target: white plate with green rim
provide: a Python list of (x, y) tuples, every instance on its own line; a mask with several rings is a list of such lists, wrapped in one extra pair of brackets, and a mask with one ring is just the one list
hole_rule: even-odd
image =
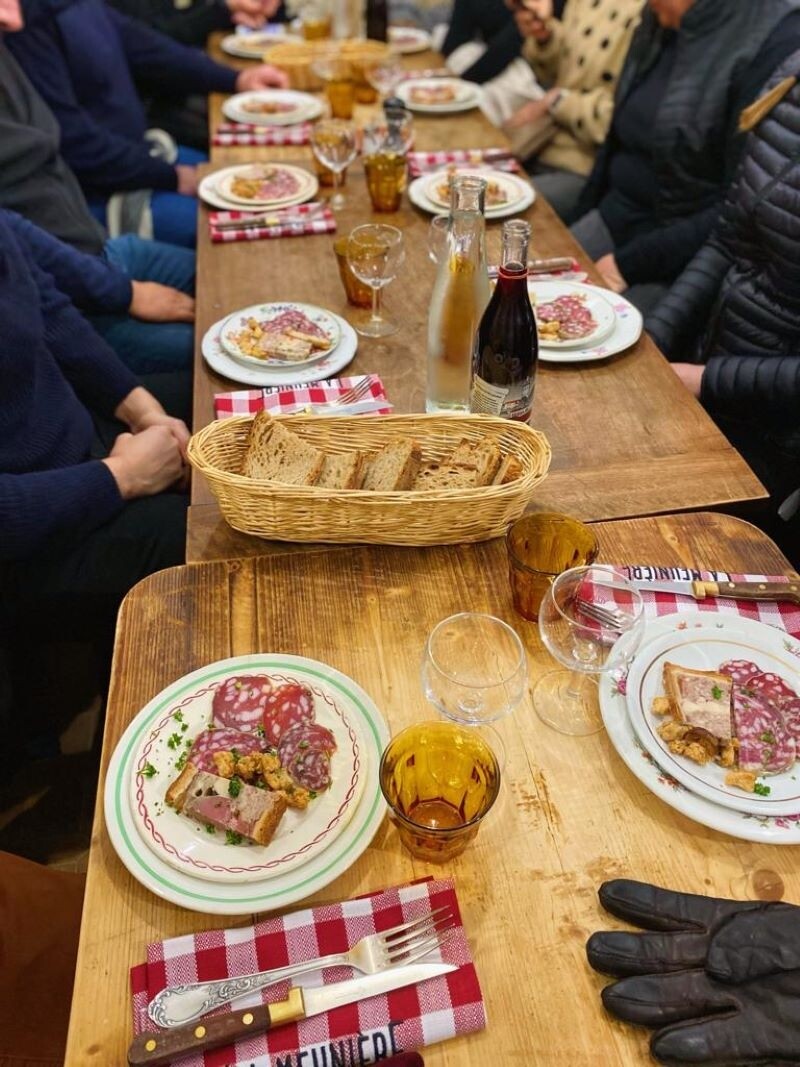
[[(322, 889), (351, 866), (369, 845), (383, 818), (385, 809), (378, 782), (379, 759), (389, 739), (388, 728), (376, 705), (356, 682), (331, 667), (303, 657), (266, 653), (225, 659), (188, 674), (163, 690), (135, 717), (119, 741), (109, 765), (104, 788), (105, 819), (112, 844), (125, 867), (147, 889), (162, 898), (187, 909), (223, 915), (238, 915), (287, 907)], [(169, 865), (164, 859), (143, 844), (131, 801), (131, 784), (134, 767), (147, 737), (161, 720), (202, 688), (214, 685), (237, 673), (258, 673), (295, 675), (299, 673), (334, 697), (363, 741), (365, 767), (363, 793), (350, 820), (330, 844), (293, 869), (248, 882), (209, 882)]]
[(134, 759), (130, 782), (130, 801), (138, 832), (145, 846), (171, 866), (206, 881), (225, 883), (259, 881), (295, 869), (332, 845), (354, 815), (363, 792), (368, 765), (368, 748), (363, 728), (334, 689), (300, 667), (292, 672), (267, 672), (274, 686), (297, 683), (311, 690), (316, 722), (330, 730), (338, 745), (331, 758), (331, 786), (313, 797), (305, 810), (290, 809), (285, 812), (270, 843), (264, 847), (246, 841), (228, 842), (224, 831), (200, 824), (165, 805), (165, 791), (183, 770), (193, 739), (212, 725), (212, 703), (218, 683), (205, 684), (180, 702), (180, 708), (167, 708), (154, 725), (146, 730)]

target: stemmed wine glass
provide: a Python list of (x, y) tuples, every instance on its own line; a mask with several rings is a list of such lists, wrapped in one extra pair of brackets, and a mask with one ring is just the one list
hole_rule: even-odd
[(362, 282), (372, 288), (372, 314), (367, 322), (355, 325), (356, 332), (369, 337), (382, 337), (396, 332), (398, 325), (381, 314), (380, 303), (380, 291), (393, 280), (404, 259), (403, 233), (395, 227), (384, 224), (367, 224), (356, 227), (348, 238), (347, 257), (348, 263), (354, 275)]
[(390, 53), (385, 59), (367, 66), (365, 70), (366, 77), (371, 86), (386, 98), (391, 97), (401, 80), (403, 71), (398, 54)]
[(428, 233), (428, 248), (429, 258), (437, 265), (442, 257), (446, 253), (450, 220), (450, 215), (444, 214), (432, 217)]
[(598, 686), (596, 676), (602, 673), (622, 672), (628, 667), (641, 643), (645, 622), (643, 601), (640, 593), (610, 568), (595, 564), (590, 566), (572, 568), (559, 575), (548, 589), (539, 610), (539, 629), (545, 648), (567, 669), (551, 671), (540, 677), (532, 693), (534, 707), (539, 718), (549, 726), (565, 734), (584, 737), (603, 728), (598, 706)]
[(329, 119), (318, 122), (314, 127), (311, 136), (311, 146), (316, 158), (334, 173), (334, 194), (330, 202), (331, 208), (335, 211), (341, 210), (345, 203), (345, 199), (339, 188), (342, 174), (357, 156), (357, 140), (356, 127), (349, 121)]

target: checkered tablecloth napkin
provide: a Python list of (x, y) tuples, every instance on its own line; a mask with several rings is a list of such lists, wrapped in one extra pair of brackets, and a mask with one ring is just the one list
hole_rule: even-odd
[[(146, 962), (131, 969), (134, 1032), (156, 1031), (146, 1012), (150, 998), (170, 984), (227, 977), (285, 965), (322, 955), (346, 951), (364, 936), (386, 930), (444, 905), (451, 906), (459, 924), (440, 952), (426, 958), (456, 964), (459, 969), (447, 975), (372, 998), (207, 1053), (183, 1058), (180, 1067), (278, 1067), (279, 1062), (295, 1064), (302, 1060), (304, 1064), (340, 1062), (351, 1063), (347, 1049), (354, 1048), (365, 1057), (354, 1062), (370, 1063), (394, 1052), (408, 1051), (485, 1028), (486, 1018), (481, 989), (460, 915), (453, 881), (444, 878), (391, 889), (356, 900), (309, 909), (242, 928), (188, 935), (149, 945)], [(346, 980), (355, 974), (351, 968), (339, 967), (298, 977), (297, 984), (310, 987)], [(285, 999), (290, 984), (285, 982), (236, 1002), (237, 1009)]]
[(308, 123), (284, 126), (261, 126), (247, 123), (230, 122), (219, 124), (212, 137), (212, 145), (225, 147), (242, 146), (266, 146), (305, 145), (310, 142), (312, 125)]
[[(482, 165), (487, 162), (493, 169), (509, 172), (520, 172), (521, 166), (514, 157), (491, 160), (492, 152), (505, 151), (501, 148), (495, 149), (466, 149), (444, 150), (427, 152), (417, 151), (409, 152), (407, 156), (410, 177), (415, 178), (435, 171), (449, 164), (459, 164)], [(489, 156), (488, 162), (486, 156), (487, 152)]]
[[(257, 212), (224, 211), (210, 212), (208, 217), (211, 239), (213, 243), (223, 243), (330, 233), (336, 232), (337, 225), (333, 212), (326, 206), (323, 211), (306, 218), (313, 210), (319, 207), (318, 201), (278, 210)], [(265, 214), (280, 220), (271, 225), (244, 227), (240, 229), (220, 229), (218, 224), (250, 219), (255, 214)]]
[[(361, 383), (365, 375), (335, 379), (330, 379), (307, 385), (285, 386), (216, 394), (214, 403), (216, 419), (221, 419), (236, 415), (255, 414), (263, 409), (275, 414), (291, 414), (302, 412), (307, 406), (328, 404), (340, 397), (343, 392)], [(386, 407), (367, 414), (374, 415), (390, 414), (394, 406), (388, 401), (381, 378), (375, 374), (366, 376), (370, 379), (370, 389), (359, 401), (374, 399), (379, 400), (386, 399)]]
[[(765, 601), (738, 600), (726, 597), (711, 597), (697, 602), (693, 597), (670, 593), (642, 591), (646, 618), (652, 618), (677, 613), (707, 612), (712, 613), (734, 614), (784, 630), (793, 637), (800, 639), (800, 606), (789, 602), (774, 603)], [(750, 575), (637, 565), (613, 568), (623, 577), (641, 581), (696, 581), (721, 581), (786, 583), (790, 580), (785, 576)], [(591, 596), (597, 604), (609, 598), (609, 591), (604, 589)]]

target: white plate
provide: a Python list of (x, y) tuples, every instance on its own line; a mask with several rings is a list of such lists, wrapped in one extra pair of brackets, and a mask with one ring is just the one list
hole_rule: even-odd
[[(473, 83), (456, 78), (421, 78), (419, 79), (410, 79), (401, 83), (397, 90), (397, 96), (402, 99), (408, 108), (414, 111), (425, 114), (450, 114), (470, 110), (480, 105), (481, 97), (481, 89)], [(411, 92), (413, 88), (427, 88), (448, 86), (452, 86), (457, 98), (447, 103), (435, 104), (422, 104), (413, 102)]]
[(726, 771), (713, 762), (703, 766), (672, 753), (656, 731), (666, 720), (651, 713), (652, 699), (664, 695), (662, 676), (663, 664), (668, 661), (691, 669), (714, 670), (728, 660), (752, 660), (764, 671), (775, 673), (796, 691), (800, 691), (800, 662), (792, 661), (785, 632), (756, 621), (730, 615), (716, 615), (713, 621), (699, 612), (692, 616), (681, 616), (681, 628), (649, 641), (640, 648), (629, 671), (627, 693), (629, 715), (639, 741), (656, 760), (689, 790), (716, 804), (744, 813), (784, 816), (800, 812), (800, 760), (788, 771), (775, 775), (766, 775), (759, 780), (771, 790), (767, 798), (724, 785)]
[(225, 378), (252, 387), (308, 384), (334, 377), (351, 362), (357, 351), (358, 341), (355, 330), (347, 321), (337, 315), (332, 315), (341, 332), (341, 339), (336, 348), (312, 364), (278, 369), (245, 365), (232, 358), (221, 345), (220, 334), (228, 318), (221, 320), (209, 329), (202, 341), (201, 350), (204, 358), (210, 367)]
[[(515, 208), (523, 200), (531, 186), (530, 182), (512, 174), (487, 167), (467, 167), (456, 167), (456, 174), (479, 177), (487, 181), (495, 181), (506, 194), (507, 200), (501, 203), (486, 207), (487, 217), (495, 212)], [(424, 196), (440, 210), (450, 208), (449, 184), (447, 177), (448, 168), (444, 167), (441, 171), (428, 175), (423, 175), (422, 191)], [(448, 185), (448, 195), (444, 196), (440, 195), (439, 187)]]
[[(657, 797), (674, 809), (698, 823), (736, 838), (761, 843), (787, 845), (800, 844), (800, 812), (791, 816), (775, 817), (745, 814), (721, 806), (691, 792), (665, 770), (639, 742), (628, 715), (626, 693), (627, 679), (601, 675), (599, 686), (600, 707), (607, 734), (616, 751), (632, 773)], [(690, 612), (662, 617), (647, 624), (647, 635), (653, 639), (677, 631)], [(800, 645), (793, 641), (794, 655), (800, 657)]]
[[(606, 339), (594, 347), (566, 350), (558, 350), (541, 346), (539, 356), (540, 362), (567, 364), (605, 360), (624, 351), (632, 346), (640, 339), (643, 329), (643, 319), (641, 313), (626, 299), (610, 291), (591, 287), (596, 292), (601, 292), (612, 305), (616, 318), (614, 330)], [(538, 284), (534, 277), (530, 284)]]
[(252, 59), (262, 61), (263, 53), (273, 45), (287, 40), (289, 35), (284, 24), (277, 23), (259, 31), (239, 32), (225, 36), (220, 43), (221, 49), (227, 54), (241, 58)]
[(247, 198), (233, 192), (233, 183), (238, 178), (258, 177), (258, 173), (262, 171), (263, 164), (249, 164), (232, 168), (230, 172), (220, 176), (215, 185), (216, 191), (224, 200), (247, 209), (275, 209), (295, 203), (302, 197), (306, 199), (318, 191), (318, 183), (316, 177), (302, 168), (280, 163), (269, 163), (268, 166), (283, 174), (287, 174), (294, 181), (295, 189), (280, 196), (256, 198)]
[[(320, 116), (324, 110), (322, 102), (311, 94), (289, 90), (267, 89), (241, 93), (231, 96), (224, 101), (222, 107), (223, 115), (231, 121), (255, 125), (272, 126), (290, 125), (311, 120)], [(252, 101), (276, 103), (292, 105), (292, 110), (273, 114), (265, 114), (250, 112), (244, 106)]]
[(233, 173), (242, 169), (241, 165), (224, 168), (207, 175), (201, 179), (198, 189), (198, 196), (209, 206), (226, 211), (247, 209), (258, 211), (265, 209), (269, 210), (273, 208), (295, 206), (313, 199), (320, 187), (316, 177), (304, 171), (312, 181), (308, 185), (308, 192), (303, 192), (294, 198), (279, 202), (271, 202), (264, 204), (254, 201), (239, 202), (226, 198), (220, 194), (217, 185)]
[[(487, 210), (485, 214), (487, 221), (497, 220), (516, 215), (526, 210), (533, 204), (536, 194), (533, 186), (525, 182), (521, 182), (526, 188), (521, 199), (510, 205)], [(409, 198), (413, 204), (422, 210), (434, 215), (442, 215), (442, 208), (429, 199), (425, 191), (425, 185), (430, 179), (431, 175), (424, 175), (410, 182), (408, 189)]]
[[(264, 653), (224, 660), (195, 671), (169, 686), (134, 718), (120, 740), (111, 759), (104, 786), (104, 814), (111, 842), (123, 864), (142, 885), (162, 898), (187, 909), (223, 915), (239, 915), (275, 909), (283, 909), (321, 890), (349, 867), (367, 847), (384, 817), (385, 808), (378, 782), (379, 759), (390, 737), (382, 716), (367, 694), (352, 680), (329, 666), (297, 656)], [(312, 675), (314, 683), (333, 693), (365, 740), (365, 776), (363, 796), (352, 818), (330, 846), (295, 869), (258, 881), (217, 885), (176, 869), (142, 845), (129, 800), (131, 775), (134, 758), (151, 724), (200, 688), (237, 673), (296, 673), (300, 670)]]
[(612, 334), (616, 325), (616, 313), (607, 291), (594, 286), (571, 282), (538, 280), (534, 278), (529, 281), (528, 287), (535, 309), (539, 305), (548, 303), (563, 296), (585, 296), (585, 305), (592, 315), (597, 325), (595, 330), (583, 339), (559, 342), (539, 339), (539, 350), (550, 349), (559, 351), (580, 349), (584, 350), (598, 345)]
[[(226, 845), (224, 830), (211, 831), (165, 805), (165, 792), (180, 772), (176, 765), (195, 737), (212, 724), (212, 700), (218, 683), (204, 684), (175, 706), (164, 707), (160, 696), (155, 698), (160, 710), (153, 719), (149, 714), (154, 701), (143, 710), (149, 724), (133, 757), (130, 779), (130, 804), (138, 832), (146, 847), (169, 865), (202, 880), (227, 884), (259, 881), (299, 868), (332, 844), (353, 817), (363, 792), (367, 765), (367, 743), (362, 726), (355, 721), (335, 690), (301, 667), (286, 673), (269, 673), (276, 684), (301, 683), (314, 693), (315, 721), (331, 730), (338, 745), (331, 759), (331, 786), (311, 801), (306, 811), (290, 809), (285, 813), (271, 842), (266, 847), (253, 844)], [(149, 765), (156, 773), (148, 777), (141, 772)]]
[(400, 54), (412, 54), (431, 49), (431, 38), (427, 32), (419, 28), (403, 26), (390, 26), (388, 32), (388, 40), (393, 52)]
[[(316, 306), (302, 303), (287, 302), (254, 305), (233, 313), (226, 321), (222, 328), (220, 336), (222, 347), (235, 359), (249, 366), (265, 368), (274, 368), (283, 370), (294, 367), (305, 367), (322, 359), (333, 355), (341, 340), (341, 331), (338, 320), (328, 312)], [(300, 312), (327, 334), (331, 342), (330, 347), (324, 351), (315, 350), (307, 359), (299, 361), (272, 359), (263, 360), (246, 354), (238, 346), (233, 336), (243, 328), (242, 320), (252, 317), (262, 321), (268, 321), (289, 310), (295, 310)]]

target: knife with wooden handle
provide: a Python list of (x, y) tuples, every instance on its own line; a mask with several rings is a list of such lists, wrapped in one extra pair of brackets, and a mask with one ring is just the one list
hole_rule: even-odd
[(750, 601), (785, 602), (800, 604), (800, 579), (791, 576), (787, 582), (736, 582), (724, 577), (714, 581), (658, 579), (637, 578), (629, 576), (627, 580), (635, 588), (644, 592), (662, 592), (677, 595), (689, 596), (699, 601), (712, 597), (726, 597)]
[(457, 969), (454, 965), (442, 963), (423, 963), (390, 968), (380, 973), (316, 988), (292, 987), (286, 1000), (263, 1006), (238, 1010), (208, 1017), (187, 1026), (158, 1032), (145, 1032), (135, 1038), (128, 1051), (128, 1067), (161, 1067), (190, 1054), (205, 1051), (352, 1003), (447, 974)]

